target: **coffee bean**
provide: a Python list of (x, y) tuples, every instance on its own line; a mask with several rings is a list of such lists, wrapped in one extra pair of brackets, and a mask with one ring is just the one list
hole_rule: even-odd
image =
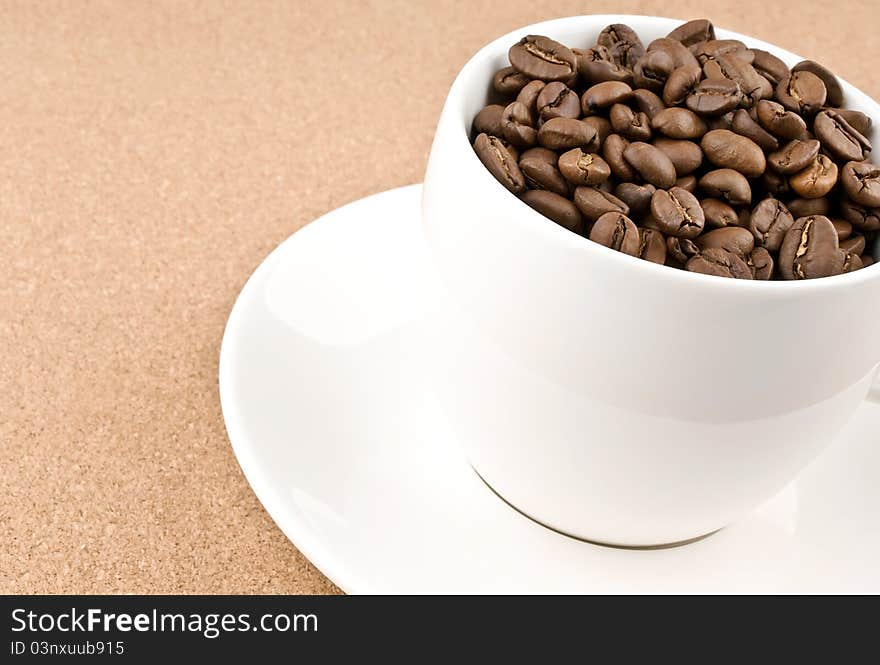
[(651, 198), (656, 189), (653, 185), (647, 184), (641, 185), (631, 182), (622, 182), (615, 188), (614, 192), (615, 196), (626, 204), (630, 209), (629, 214), (639, 217), (643, 216), (649, 210)]
[(545, 81), (564, 81), (572, 76), (576, 71), (576, 64), (574, 54), (565, 46), (547, 37), (533, 35), (529, 35), (510, 48), (508, 55), (510, 63), (517, 70), (532, 79), (539, 79)]
[(712, 39), (691, 45), (691, 50), (701, 65), (711, 61), (716, 60), (725, 55), (735, 55), (745, 62), (749, 63), (753, 60), (754, 56), (747, 48), (745, 44), (739, 40), (727, 39)]
[(581, 99), (581, 107), (585, 115), (610, 106), (628, 101), (632, 95), (632, 88), (628, 85), (620, 81), (605, 81), (592, 86), (585, 91)]
[(859, 205), (869, 208), (880, 207), (880, 167), (868, 162), (859, 162), (851, 161), (844, 165), (840, 178), (844, 189), (850, 200)]
[(489, 135), (497, 136), (501, 134), (501, 118), (505, 107), (497, 104), (485, 106), (474, 118), (472, 126), (475, 134), (485, 133)]
[(723, 129), (732, 130), (732, 127), (734, 115), (734, 111), (729, 111), (720, 116), (708, 117), (706, 122), (707, 124), (708, 130)]
[(690, 193), (683, 189), (673, 186), (670, 190), (658, 190), (654, 192), (651, 201), (651, 212), (660, 229), (665, 235), (691, 239), (694, 238), (702, 232), (705, 222), (704, 214), (698, 200)]
[(631, 141), (645, 141), (650, 140), (651, 136), (650, 122), (646, 114), (640, 112), (636, 113), (629, 107), (623, 104), (616, 104), (611, 107), (609, 115), (613, 131)]
[(555, 117), (562, 117), (576, 119), (580, 116), (580, 101), (578, 95), (561, 82), (552, 82), (545, 85), (538, 95), (536, 101), (537, 112), (543, 122)]
[(657, 113), (651, 121), (652, 128), (669, 138), (678, 139), (697, 139), (703, 136), (708, 130), (705, 122), (692, 111), (682, 108), (667, 108)]
[(749, 230), (738, 226), (731, 226), (724, 228), (719, 228), (700, 235), (695, 241), (701, 251), (714, 248), (720, 248), (734, 253), (744, 258), (752, 252), (755, 246), (755, 238)]
[(789, 142), (776, 151), (767, 155), (767, 162), (772, 169), (778, 173), (785, 175), (790, 175), (802, 170), (815, 160), (819, 152), (820, 144), (817, 140), (802, 140), (796, 139)]
[(839, 249), (837, 236), (833, 224), (826, 216), (810, 216), (797, 219), (786, 233), (779, 251), (779, 269), (785, 279), (809, 279), (840, 274), (843, 269), (844, 255)]
[(825, 103), (827, 94), (825, 86), (821, 79), (810, 71), (798, 71), (793, 73), (778, 83), (775, 92), (776, 100), (788, 110), (805, 115), (812, 115), (818, 112)]
[(502, 137), (518, 148), (526, 148), (534, 146), (537, 140), (537, 131), (533, 125), (533, 120), (526, 106), (520, 102), (513, 102), (504, 109), (501, 118)]
[(758, 243), (772, 252), (778, 251), (787, 231), (794, 223), (795, 219), (785, 204), (774, 198), (766, 198), (755, 207), (751, 214), (748, 228)]
[(845, 220), (837, 218), (831, 219), (837, 233), (839, 241), (849, 239), (853, 232), (853, 225), (849, 222)]
[(703, 154), (699, 145), (691, 141), (671, 139), (663, 137), (659, 137), (653, 141), (653, 145), (666, 154), (672, 162), (678, 177), (684, 176), (692, 173), (699, 168), (702, 163)]
[(813, 199), (797, 198), (788, 200), (786, 204), (789, 210), (795, 219), (815, 215), (827, 215), (831, 208), (831, 203), (827, 196)]
[(671, 72), (666, 81), (663, 90), (663, 101), (668, 106), (678, 105), (683, 103), (687, 98), (695, 93), (700, 85), (702, 74), (702, 69), (697, 65), (686, 65), (677, 68)]
[(771, 255), (765, 247), (756, 247), (747, 257), (746, 262), (751, 272), (753, 279), (758, 280), (771, 280), (774, 269), (774, 261)]
[(659, 230), (647, 228), (639, 228), (640, 243), (637, 255), (640, 258), (662, 265), (665, 263), (667, 254), (666, 239)]
[(498, 138), (481, 133), (477, 137), (474, 144), (475, 151), (480, 160), (495, 178), (510, 191), (517, 194), (524, 190), (525, 186), (524, 177), (517, 164), (516, 160)]
[(580, 234), (584, 227), (584, 219), (572, 201), (558, 194), (544, 190), (526, 190), (520, 197), (522, 201), (540, 213), (569, 230)]
[(627, 163), (632, 166), (642, 179), (660, 189), (672, 187), (676, 179), (676, 173), (674, 165), (667, 155), (653, 145), (642, 142), (634, 142), (625, 148), (623, 155)]
[(854, 227), (867, 232), (880, 230), (880, 208), (870, 208), (859, 205), (851, 201), (844, 199), (840, 204), (841, 213), (845, 219), (851, 223)]
[(827, 108), (816, 116), (813, 127), (816, 135), (824, 149), (838, 159), (849, 161), (861, 161), (866, 159), (871, 149), (871, 143), (862, 133), (858, 131), (837, 111)]
[(786, 197), (790, 192), (790, 188), (787, 177), (779, 174), (771, 169), (767, 169), (760, 179), (760, 184), (766, 191), (770, 195), (779, 198)]
[(857, 254), (848, 252), (844, 252), (844, 260), (842, 269), (842, 273), (846, 273), (853, 272), (862, 268), (863, 266), (860, 256)]
[(700, 81), (696, 87), (685, 100), (687, 108), (703, 116), (720, 116), (734, 109), (739, 105), (741, 98), (741, 92), (739, 86), (736, 82), (724, 77), (719, 78), (710, 78)]
[(662, 99), (655, 93), (646, 89), (640, 88), (633, 91), (633, 99), (640, 111), (644, 113), (651, 119), (666, 107)]
[(537, 117), (537, 97), (546, 85), (545, 81), (533, 80), (521, 89), (517, 95), (515, 101), (520, 103), (527, 108), (530, 114)]
[(773, 92), (773, 86), (755, 70), (753, 66), (741, 58), (738, 53), (726, 53), (719, 56), (713, 61), (707, 62), (704, 66), (704, 72), (707, 79), (712, 79), (725, 77), (737, 83), (741, 92), (740, 105), (750, 107), (760, 100), (772, 96)]
[(828, 105), (835, 106), (842, 106), (844, 99), (843, 88), (835, 75), (817, 62), (806, 60), (797, 64), (791, 69), (792, 73), (803, 71), (807, 71), (817, 76), (823, 83), (827, 92), (826, 99)]
[(646, 89), (658, 93), (662, 91), (668, 78), (676, 67), (674, 58), (665, 50), (657, 50), (647, 54), (638, 60), (634, 68), (634, 84), (641, 89)]
[(583, 52), (576, 52), (577, 69), (584, 81), (595, 83), (606, 81), (620, 81), (629, 84), (633, 84), (633, 74), (632, 70), (619, 64), (612, 56), (610, 51), (605, 46), (597, 45)]
[(677, 40), (668, 38), (658, 38), (651, 42), (647, 49), (647, 53), (658, 52), (665, 52), (671, 57), (673, 65), (673, 69), (683, 66), (699, 65), (700, 64), (694, 54), (685, 46)]
[(825, 111), (833, 111), (839, 116), (849, 123), (851, 127), (864, 136), (871, 132), (872, 123), (871, 118), (862, 112), (853, 109), (833, 108), (829, 108)]
[(732, 205), (747, 205), (751, 203), (751, 187), (747, 179), (738, 171), (727, 168), (710, 171), (699, 180), (699, 187), (710, 197), (720, 199)]
[(537, 141), (541, 146), (555, 150), (565, 150), (575, 147), (587, 147), (593, 142), (596, 136), (596, 130), (591, 126), (579, 120), (569, 118), (557, 117), (546, 121), (537, 132)]
[(869, 255), (863, 255), (860, 257), (863, 267), (867, 267), (875, 263), (876, 261), (873, 256)]
[(677, 27), (666, 36), (670, 39), (674, 39), (680, 42), (685, 46), (690, 46), (703, 41), (715, 40), (715, 32), (713, 24), (708, 19), (695, 19), (687, 22)]
[(690, 258), (699, 254), (699, 249), (692, 240), (685, 238), (678, 238), (673, 236), (667, 238), (667, 258), (683, 268)]
[(579, 148), (575, 148), (564, 153), (559, 157), (558, 166), (560, 171), (567, 181), (575, 185), (597, 185), (607, 179), (611, 173), (608, 165), (599, 155), (585, 152)]
[(731, 127), (732, 131), (753, 141), (765, 152), (774, 151), (779, 147), (778, 140), (753, 119), (749, 112), (744, 109), (739, 109), (734, 113), (733, 120)]
[(595, 223), (589, 235), (590, 239), (605, 246), (632, 256), (637, 256), (639, 252), (640, 240), (638, 228), (627, 216), (616, 212), (610, 212), (601, 216)]
[(677, 178), (674, 186), (685, 190), (692, 194), (696, 192), (698, 185), (698, 181), (697, 177), (691, 174)]
[(636, 63), (645, 53), (645, 49), (640, 39), (633, 29), (623, 24), (612, 24), (603, 29), (599, 35), (597, 41), (598, 45), (603, 46), (608, 50), (612, 57), (619, 65), (628, 69), (632, 69)]
[(528, 185), (534, 189), (544, 189), (563, 196), (567, 196), (569, 192), (569, 185), (560, 172), (557, 165), (558, 157), (554, 151), (541, 147), (536, 147), (524, 152), (519, 159), (519, 167)]
[(495, 91), (506, 96), (512, 96), (517, 94), (523, 87), (529, 83), (531, 79), (518, 71), (513, 67), (506, 67), (496, 72), (493, 78), (492, 84)]
[(616, 212), (628, 216), (631, 210), (627, 204), (612, 194), (601, 190), (595, 187), (577, 187), (574, 192), (574, 202), (587, 221), (594, 222), (605, 213)]
[(613, 131), (610, 123), (606, 118), (599, 116), (589, 116), (581, 120), (582, 123), (593, 129), (596, 133), (594, 138), (585, 147), (586, 152), (600, 152), (605, 140)]
[(754, 55), (753, 66), (757, 72), (769, 81), (774, 88), (778, 83), (789, 75), (790, 71), (786, 64), (776, 56), (764, 50), (758, 49), (751, 49)]
[(838, 178), (838, 167), (830, 158), (823, 154), (819, 154), (813, 162), (801, 171), (790, 177), (789, 181), (792, 189), (803, 198), (820, 198), (828, 194), (836, 185)]
[(757, 118), (762, 127), (775, 136), (784, 140), (792, 140), (802, 136), (806, 129), (806, 124), (801, 116), (795, 113), (787, 110), (779, 103), (768, 100), (761, 100), (756, 104)]
[[(866, 244), (865, 236), (857, 235), (848, 238), (844, 240), (839, 238), (839, 247), (846, 252), (851, 252), (860, 255), (864, 253)], [(837, 229), (837, 225), (833, 219), (832, 222)]]
[(718, 199), (712, 198), (705, 198), (699, 201), (704, 213), (706, 226), (710, 228), (722, 228), (730, 226), (738, 226), (738, 218), (737, 213), (732, 206)]
[(729, 130), (712, 130), (701, 139), (701, 147), (708, 160), (720, 168), (731, 168), (749, 177), (755, 177), (761, 175), (767, 166), (764, 154), (760, 147), (754, 142)]
[(610, 134), (603, 145), (602, 154), (615, 177), (625, 182), (634, 180), (639, 176), (633, 167), (624, 159), (624, 152), (629, 145), (629, 141), (617, 134)]
[(688, 271), (721, 277), (744, 279), (752, 279), (752, 273), (745, 261), (735, 254), (724, 249), (714, 248), (700, 253), (688, 260), (685, 267)]

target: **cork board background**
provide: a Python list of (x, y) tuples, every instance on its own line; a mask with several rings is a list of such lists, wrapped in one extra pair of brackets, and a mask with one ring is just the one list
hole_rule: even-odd
[(875, 98), (880, 98), (880, 24), (874, 0), (829, 4), (802, 0), (673, 1), (455, 1), (277, 2), (221, 0), (198, 2), (0, 2), (0, 365), (0, 593), (338, 593), (274, 526), (244, 480), (226, 438), (217, 390), (218, 351), (226, 318), (245, 279), (274, 246), (318, 215), (368, 194), (421, 180), (437, 116), (454, 74), (476, 49), (499, 34), (539, 20), (591, 11), (702, 17), (819, 60)]

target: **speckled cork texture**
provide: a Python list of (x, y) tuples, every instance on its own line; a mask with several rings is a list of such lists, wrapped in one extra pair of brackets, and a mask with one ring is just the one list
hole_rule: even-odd
[(421, 180), (436, 120), (453, 75), (477, 48), (502, 33), (539, 20), (589, 11), (660, 14), (682, 18), (709, 16), (714, 22), (819, 60), (875, 98), (880, 97), (880, 23), (873, 0), (832, 3), (754, 0), (731, 2), (524, 2), (249, 2), (7, 2), (0, 7), (0, 75), (4, 92), (0, 110), (0, 458), (2, 473), (0, 593), (333, 593), (339, 591), (288, 542), (259, 504), (236, 463), (224, 430), (217, 389), (218, 351), (227, 315), (244, 281), (272, 248), (318, 215), (362, 196)]

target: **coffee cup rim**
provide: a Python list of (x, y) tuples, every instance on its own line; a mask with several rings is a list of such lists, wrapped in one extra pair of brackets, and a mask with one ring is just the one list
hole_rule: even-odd
[[(511, 222), (529, 227), (529, 231), (553, 236), (569, 250), (585, 252), (599, 260), (630, 261), (633, 269), (643, 271), (643, 277), (670, 280), (682, 280), (693, 285), (701, 284), (727, 290), (746, 289), (780, 293), (794, 289), (802, 294), (807, 292), (851, 287), (880, 277), (880, 260), (869, 266), (849, 273), (805, 280), (749, 280), (725, 278), (672, 268), (619, 252), (603, 246), (558, 225), (520, 201), (523, 215), (514, 216)], [(511, 196), (510, 192), (483, 167), (471, 146), (469, 138), (471, 120), (463, 111), (464, 101), (475, 85), (489, 86), (489, 81), (469, 81), (473, 71), (488, 60), (493, 59), (506, 52), (512, 44), (528, 34), (541, 34), (553, 38), (555, 31), (574, 22), (587, 22), (599, 28), (615, 23), (651, 21), (671, 30), (682, 23), (683, 19), (635, 14), (588, 14), (556, 18), (520, 27), (494, 39), (477, 50), (462, 67), (453, 82), (446, 101), (459, 111), (453, 117), (461, 117), (462, 123), (456, 136), (445, 138), (457, 141), (457, 148), (463, 149), (464, 157), (479, 166), (476, 171), (490, 189), (503, 195)], [(715, 26), (717, 38), (741, 40), (750, 47), (765, 50), (780, 58), (790, 67), (806, 58), (768, 42), (731, 30)], [(880, 103), (835, 73), (843, 88), (850, 107), (866, 112), (876, 123), (880, 121)]]

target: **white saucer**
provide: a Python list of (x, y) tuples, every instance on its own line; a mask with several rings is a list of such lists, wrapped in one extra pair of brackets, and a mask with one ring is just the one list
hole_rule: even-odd
[(542, 527), (508, 506), (481, 481), (459, 451), (430, 386), (426, 368), (432, 356), (430, 330), (440, 293), (430, 269), (419, 220), (421, 187), (416, 185), (372, 196), (329, 213), (285, 241), (257, 269), (240, 294), (228, 321), (220, 358), (220, 393), (228, 434), (242, 468), (256, 494), (281, 529), (316, 566), (345, 591), (357, 593), (575, 593), (880, 592), (880, 406), (865, 403), (835, 443), (792, 484), (747, 519), (698, 542), (667, 550), (621, 550), (585, 543)]

